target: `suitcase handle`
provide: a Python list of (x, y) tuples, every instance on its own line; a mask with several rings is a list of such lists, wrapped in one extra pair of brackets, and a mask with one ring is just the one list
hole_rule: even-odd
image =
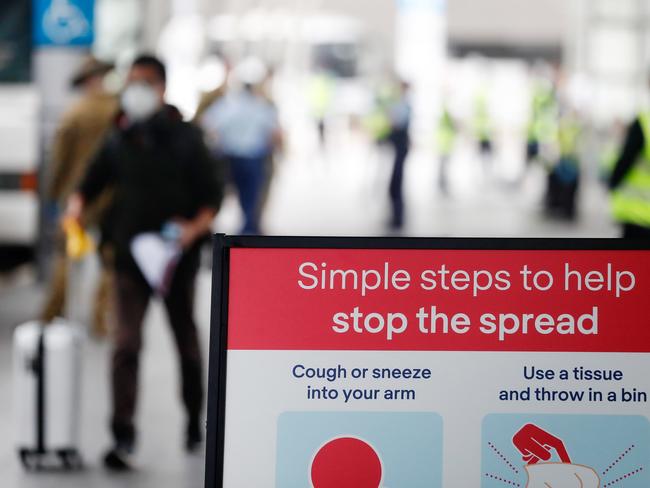
[(32, 358), (28, 358), (25, 362), (26, 370), (30, 371), (33, 375), (38, 375), (41, 370), (43, 363), (42, 359), (41, 359), (38, 354)]
[(41, 324), (37, 349), (37, 353), (32, 362), (33, 371), (36, 376), (36, 409), (37, 441), (37, 452), (43, 455), (46, 451), (46, 446), (45, 431), (46, 427), (45, 410), (45, 353), (45, 334), (46, 328), (45, 324)]

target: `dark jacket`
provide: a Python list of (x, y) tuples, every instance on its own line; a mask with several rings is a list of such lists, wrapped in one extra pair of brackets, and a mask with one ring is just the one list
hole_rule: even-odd
[(202, 132), (191, 124), (183, 122), (178, 110), (170, 106), (166, 106), (148, 122), (130, 126), (124, 115), (118, 116), (116, 126), (94, 159), (80, 185), (79, 190), (85, 201), (90, 202), (106, 188), (112, 187), (115, 192), (114, 203), (104, 230), (109, 234), (105, 238), (115, 246), (115, 267), (132, 269), (135, 265), (130, 252), (130, 242), (135, 235), (144, 232), (159, 232), (165, 223), (174, 218), (192, 219), (203, 207), (219, 208), (223, 195), (223, 181), (218, 163), (212, 159), (204, 143)]
[(612, 190), (617, 188), (622, 182), (631, 169), (637, 161), (639, 156), (644, 149), (646, 143), (641, 124), (638, 118), (630, 126), (628, 130), (625, 143), (621, 154), (610, 177), (609, 186)]

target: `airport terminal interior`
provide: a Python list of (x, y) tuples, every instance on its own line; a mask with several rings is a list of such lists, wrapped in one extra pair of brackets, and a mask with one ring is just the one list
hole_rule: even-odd
[[(12, 337), (15, 327), (38, 317), (50, 285), (60, 211), (45, 192), (52, 177), (53, 146), (63, 114), (82, 95), (69, 84), (89, 54), (113, 67), (102, 80), (106, 90), (119, 94), (133, 58), (144, 52), (157, 55), (167, 66), (166, 102), (177, 107), (184, 120), (193, 121), (206, 94), (235, 90), (248, 75), (257, 75), (256, 87), (275, 112), (282, 143), (269, 158), (264, 194), (259, 205), (257, 232), (263, 235), (441, 237), (618, 238), (622, 228), (612, 215), (608, 179), (624, 145), (627, 127), (647, 104), (650, 87), (650, 1), (646, 0), (294, 0), (70, 0), (36, 1), (24, 24), (29, 40), (12, 64), (3, 66), (5, 48), (12, 31), (7, 20), (21, 17), (23, 0), (10, 0), (0, 5), (0, 298), (0, 387), (8, 400), (13, 394)], [(175, 352), (161, 301), (154, 300), (146, 313), (138, 422), (141, 433), (133, 473), (108, 473), (101, 464), (102, 453), (108, 446), (110, 334), (99, 338), (90, 326), (94, 284), (100, 272), (99, 257), (91, 252), (74, 267), (75, 318), (85, 328), (81, 371), (80, 440), (85, 469), (76, 473), (26, 472), (15, 451), (12, 401), (0, 403), (0, 485), (14, 488), (201, 487), (204, 481), (204, 452), (185, 454)], [(203, 250), (197, 283), (195, 310), (206, 365), (210, 315), (211, 266), (209, 246)], [(397, 146), (389, 134), (399, 108), (408, 103), (408, 143), (398, 212), (392, 183)], [(212, 224), (213, 233), (240, 234), (245, 218), (234, 182), (227, 181), (224, 201)], [(48, 15), (73, 32), (55, 33), (47, 23)], [(85, 29), (93, 32), (89, 42), (73, 42)]]

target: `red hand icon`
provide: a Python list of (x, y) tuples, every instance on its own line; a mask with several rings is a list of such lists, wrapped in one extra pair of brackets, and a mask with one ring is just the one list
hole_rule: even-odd
[(552, 449), (554, 449), (562, 462), (570, 464), (571, 460), (564, 445), (563, 441), (535, 425), (531, 424), (527, 424), (516, 433), (513, 438), (513, 443), (523, 456), (523, 460), (529, 464), (535, 464), (541, 461), (549, 461), (552, 456)]

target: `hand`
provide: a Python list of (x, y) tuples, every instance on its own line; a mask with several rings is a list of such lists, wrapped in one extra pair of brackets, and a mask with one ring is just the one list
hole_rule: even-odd
[(552, 449), (555, 449), (561, 461), (570, 465), (571, 461), (564, 445), (563, 441), (533, 424), (527, 424), (516, 433), (513, 438), (513, 443), (523, 456), (523, 460), (529, 464), (535, 464), (541, 461), (547, 461), (551, 459), (552, 455)]
[(71, 220), (79, 222), (84, 208), (84, 202), (82, 196), (78, 193), (73, 193), (68, 199), (66, 209), (62, 217), (62, 221)]
[(192, 246), (193, 243), (201, 237), (210, 233), (213, 220), (216, 214), (215, 210), (206, 206), (205, 208), (200, 209), (196, 216), (191, 220), (177, 218), (173, 220), (174, 224), (178, 225), (180, 230), (180, 235), (178, 241), (182, 248), (186, 249)]
[(173, 223), (177, 226), (179, 230), (178, 239), (178, 244), (184, 249), (188, 249), (198, 239), (199, 235), (197, 228), (193, 221), (191, 221), (180, 219), (174, 219)]

